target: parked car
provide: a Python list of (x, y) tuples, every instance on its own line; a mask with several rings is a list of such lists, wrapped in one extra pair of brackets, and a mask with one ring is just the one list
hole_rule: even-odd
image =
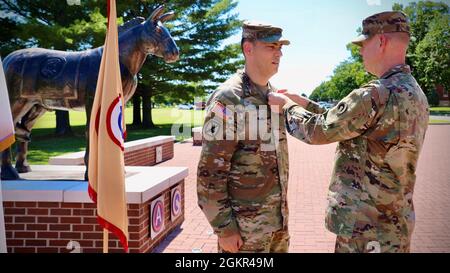
[(183, 110), (190, 110), (194, 109), (194, 105), (190, 104), (180, 104), (179, 106), (178, 104), (178, 109)]
[(318, 102), (318, 103), (320, 107), (327, 109), (327, 110), (335, 106), (334, 105), (333, 103), (332, 103), (321, 101)]
[(195, 105), (195, 110), (205, 110), (206, 106), (206, 102), (202, 101), (203, 102), (196, 102)]

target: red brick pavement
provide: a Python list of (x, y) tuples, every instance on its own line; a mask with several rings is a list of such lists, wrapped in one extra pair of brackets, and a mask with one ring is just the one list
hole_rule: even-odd
[[(335, 236), (326, 230), (323, 224), (327, 190), (333, 163), (335, 144), (322, 146), (309, 146), (290, 137), (289, 141), (290, 163), (289, 201), (290, 215), (290, 222), (289, 226), (291, 237), (290, 252), (296, 253), (311, 252), (333, 252)], [(437, 125), (429, 127), (423, 151), (419, 160), (414, 198), (417, 219), (412, 241), (412, 252), (450, 252), (450, 134), (450, 125)], [(155, 251), (167, 253), (180, 252), (199, 252), (208, 253), (217, 251), (217, 239), (201, 211), (197, 206), (196, 187), (196, 170), (201, 148), (192, 146), (191, 141), (175, 145), (175, 158), (161, 165), (166, 166), (189, 166), (189, 175), (186, 180), (185, 220), (181, 227), (170, 235)]]

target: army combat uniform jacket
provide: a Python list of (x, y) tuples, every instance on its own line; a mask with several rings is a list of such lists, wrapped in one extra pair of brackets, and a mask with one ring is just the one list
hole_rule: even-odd
[[(258, 89), (241, 70), (234, 75), (213, 93), (206, 106), (207, 111), (203, 131), (203, 144), (201, 156), (198, 167), (197, 182), (198, 203), (217, 235), (225, 237), (235, 234), (241, 234), (245, 241), (246, 237), (264, 234), (270, 234), (282, 229), (287, 229), (288, 210), (287, 203), (288, 171), (288, 158), (286, 133), (283, 115), (271, 113), (267, 98), (267, 92), (273, 92), (271, 85), (265, 90)], [(244, 116), (257, 121), (257, 127), (246, 119), (244, 123), (240, 122)], [(264, 126), (268, 134), (263, 138), (260, 131)], [(278, 128), (271, 128), (273, 123), (272, 119), (277, 119)], [(259, 131), (256, 137), (255, 131)], [(253, 109), (257, 111), (247, 111)]]
[(335, 163), (328, 195), (328, 205), (326, 213), (326, 227), (332, 232), (340, 236), (369, 238), (374, 241), (383, 241), (395, 248), (409, 240), (414, 227), (415, 217), (412, 197), (416, 178), (415, 174), (419, 155), (428, 125), (429, 112), (427, 100), (423, 92), (411, 74), (409, 67), (403, 64), (392, 68), (379, 79), (359, 89), (353, 91), (333, 108), (325, 112), (315, 108), (316, 114), (291, 103), (284, 106), (284, 111), (288, 132), (298, 139), (310, 144), (324, 144), (339, 142), (336, 152)]

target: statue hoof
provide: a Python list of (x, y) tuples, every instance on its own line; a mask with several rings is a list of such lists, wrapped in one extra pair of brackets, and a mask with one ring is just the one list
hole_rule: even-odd
[(18, 173), (27, 173), (32, 171), (30, 166), (26, 165), (17, 165), (16, 163), (16, 169)]
[(20, 178), (18, 173), (15, 168), (12, 167), (12, 165), (2, 165), (1, 170), (1, 180), (19, 180)]

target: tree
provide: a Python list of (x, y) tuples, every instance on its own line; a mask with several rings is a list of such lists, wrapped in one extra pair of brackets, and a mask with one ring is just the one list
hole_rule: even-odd
[(433, 89), (429, 89), (429, 90), (426, 94), (428, 102), (430, 106), (439, 106), (440, 100), (439, 96), (435, 88), (431, 88)]
[(437, 84), (442, 84), (448, 91), (449, 85), (449, 73), (450, 75), (449, 61), (449, 5), (443, 2), (423, 1), (409, 3), (406, 7), (400, 4), (394, 4), (393, 10), (403, 11), (409, 18), (410, 22), (412, 39), (408, 50), (407, 63), (412, 66), (412, 73), (422, 87), (429, 98), (436, 97), (435, 90)]
[[(450, 62), (449, 57), (449, 9), (448, 5), (442, 2), (422, 1), (409, 3), (406, 7), (400, 4), (393, 4), (393, 10), (405, 12), (409, 18), (410, 22), (412, 39), (411, 40), (407, 56), (407, 63), (412, 66), (412, 73), (422, 87), (424, 87), (429, 99), (435, 100), (437, 95), (435, 91), (436, 84), (441, 84), (448, 90), (449, 86), (450, 72), (449, 66)], [(317, 99), (332, 98), (338, 100), (342, 99), (349, 92), (374, 78), (365, 72), (361, 55), (360, 55), (358, 46), (351, 44), (346, 46), (352, 56), (336, 67), (329, 81), (324, 82), (313, 91), (310, 98)], [(357, 33), (361, 34), (361, 28), (357, 28)]]
[(132, 124), (134, 128), (138, 127), (142, 127), (141, 108), (140, 109), (141, 101), (141, 97), (142, 95), (138, 93), (138, 90), (136, 90), (136, 92), (132, 99), (133, 109), (133, 122)]
[(314, 100), (340, 100), (349, 94), (353, 90), (358, 88), (373, 79), (373, 77), (365, 71), (359, 51), (357, 48), (352, 45), (348, 45), (347, 47), (351, 52), (352, 56), (340, 64), (334, 69), (333, 74), (329, 80), (321, 83), (311, 94), (310, 98)]
[(395, 3), (392, 8), (395, 11), (402, 11), (407, 15), (409, 19), (412, 37), (414, 37), (411, 41), (409, 48), (410, 53), (408, 63), (413, 64), (416, 48), (420, 41), (425, 37), (429, 30), (430, 23), (435, 17), (449, 13), (449, 8), (447, 4), (443, 2), (427, 1), (410, 2), (406, 7), (401, 4)]
[(326, 82), (322, 82), (319, 86), (315, 88), (309, 97), (311, 100), (318, 101), (329, 101), (330, 99), (329, 95), (328, 94), (329, 86), (330, 82), (328, 81), (324, 81)]
[(450, 20), (449, 21), (450, 16), (448, 14), (435, 17), (430, 24), (428, 33), (425, 36), (418, 44), (416, 48), (414, 65), (417, 71), (419, 71), (418, 80), (426, 91), (436, 93), (435, 89), (437, 85), (443, 85), (446, 90), (449, 90), (450, 86), (450, 34), (449, 30)]
[[(360, 87), (374, 78), (374, 77), (366, 72), (363, 63), (362, 57), (360, 53), (360, 47), (352, 43), (346, 45), (348, 52), (350, 52), (351, 56), (341, 63), (334, 69), (333, 74), (330, 79), (322, 83), (316, 88), (315, 88), (310, 97), (311, 99), (316, 100), (328, 101), (333, 100), (340, 100), (349, 94), (353, 90)], [(358, 36), (362, 33), (362, 29), (358, 28), (356, 31)]]
[(365, 72), (364, 67), (362, 63), (357, 61), (348, 60), (343, 62), (334, 70), (334, 74), (330, 81), (328, 93), (329, 97), (335, 100), (340, 100), (349, 94), (353, 90), (358, 88), (366, 83), (372, 79), (372, 78), (369, 74)]

